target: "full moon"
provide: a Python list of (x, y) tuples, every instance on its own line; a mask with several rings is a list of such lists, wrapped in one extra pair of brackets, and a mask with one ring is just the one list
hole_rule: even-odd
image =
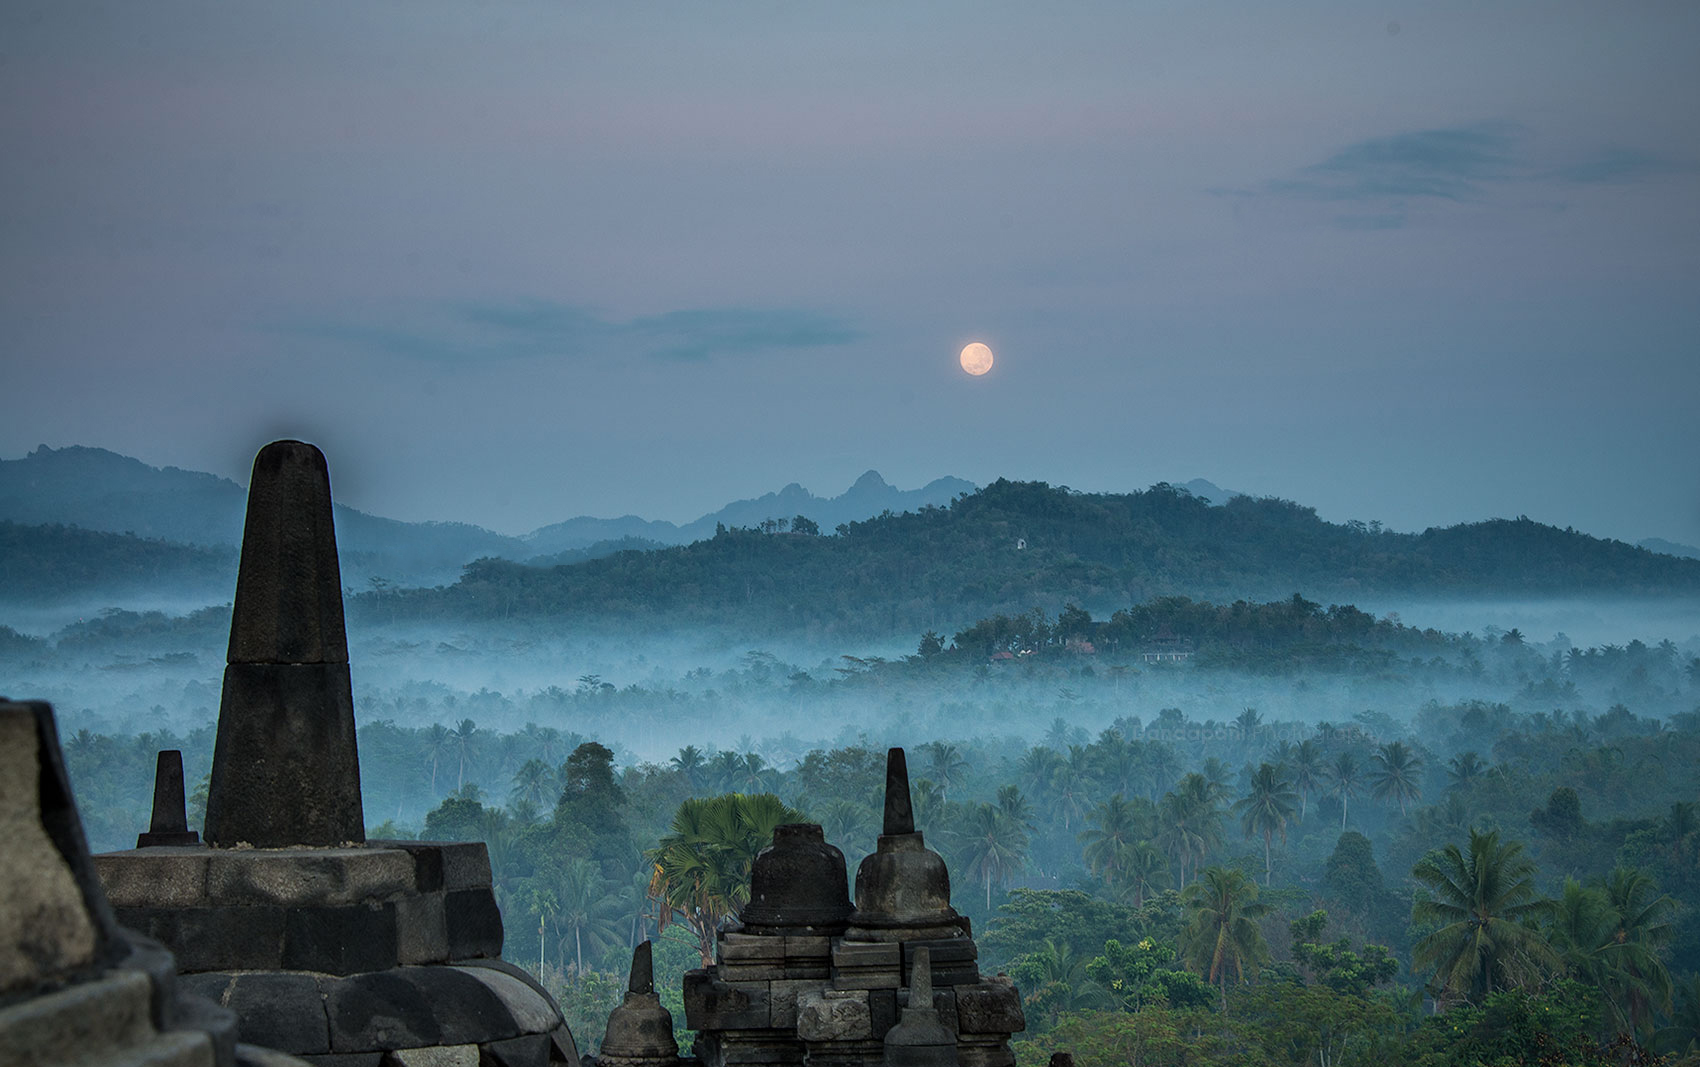
[(974, 376), (985, 375), (991, 368), (994, 361), (992, 350), (984, 343), (973, 342), (963, 348), (960, 355), (960, 364), (967, 373)]

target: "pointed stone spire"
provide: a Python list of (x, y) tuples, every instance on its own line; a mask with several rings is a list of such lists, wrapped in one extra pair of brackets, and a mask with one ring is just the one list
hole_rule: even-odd
[(207, 844), (217, 847), (333, 846), (365, 840), (345, 628), (328, 471), (321, 451), (300, 441), (277, 441), (260, 450), (253, 468), (204, 832)]
[(136, 848), (196, 845), (199, 841), (198, 833), (188, 829), (187, 825), (182, 757), (180, 750), (160, 750), (157, 755), (153, 805), (149, 831), (139, 834)]
[(889, 836), (914, 833), (915, 828), (904, 748), (894, 747), (888, 750), (882, 834)]
[(648, 939), (634, 949), (627, 992), (637, 994), (653, 993), (653, 978), (652, 945)]
[(955, 1035), (941, 1022), (933, 1003), (930, 948), (923, 946), (915, 949), (908, 1003), (903, 1009), (899, 1022), (888, 1031), (884, 1039), (884, 1067), (957, 1067), (958, 1055)]
[(610, 1013), (605, 1034), (597, 1060), (603, 1067), (675, 1067), (679, 1063), (678, 1048), (673, 1032), (672, 1018), (653, 989), (652, 946), (647, 939), (634, 950), (628, 989), (621, 1004)]

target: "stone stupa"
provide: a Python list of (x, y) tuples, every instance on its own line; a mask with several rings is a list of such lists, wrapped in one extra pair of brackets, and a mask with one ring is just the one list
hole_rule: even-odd
[[(160, 940), (175, 952), (185, 985), (234, 1011), (242, 1040), (338, 1067), (481, 1067), (578, 1067), (577, 1050), (557, 1006), (532, 975), (500, 960), (503, 932), (484, 843), (366, 842), (346, 639), (328, 472), (320, 450), (299, 441), (278, 441), (259, 451), (253, 470), (202, 844), (150, 847), (94, 857), (119, 920)], [(155, 812), (155, 824), (180, 825), (173, 813)]]

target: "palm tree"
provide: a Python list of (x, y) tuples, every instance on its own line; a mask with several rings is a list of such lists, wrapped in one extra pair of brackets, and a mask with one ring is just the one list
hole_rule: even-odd
[(1339, 795), (1342, 802), (1342, 812), (1341, 831), (1345, 831), (1350, 798), (1355, 795), (1361, 787), (1363, 779), (1362, 770), (1354, 755), (1348, 751), (1341, 751), (1336, 757), (1329, 770), (1334, 789)]
[(610, 892), (596, 865), (588, 860), (575, 859), (561, 871), (557, 897), (558, 905), (557, 921), (572, 937), (576, 974), (585, 974), (584, 949), (588, 941), (594, 954), (620, 942), (621, 920), (618, 898)]
[(1484, 833), (1471, 830), (1467, 853), (1453, 843), (1426, 855), (1412, 868), (1412, 876), (1433, 894), (1413, 905), (1413, 923), (1437, 927), (1413, 946), (1413, 968), (1433, 969), (1440, 995), (1461, 995), (1478, 1004), (1489, 992), (1525, 984), (1560, 966), (1560, 960), (1538, 931), (1524, 922), (1549, 914), (1552, 904), (1539, 896), (1535, 886), (1535, 867), (1518, 842), (1501, 843), (1498, 831)]
[(687, 745), (679, 750), (678, 754), (669, 761), (672, 768), (685, 776), (693, 790), (700, 788), (705, 762), (703, 754), (695, 745)]
[(458, 763), (457, 790), (465, 786), (465, 772), (467, 764), (475, 754), (483, 738), (477, 735), (478, 727), (472, 719), (468, 718), (462, 720), (454, 730), (450, 732), (450, 747), (457, 757)]
[(983, 882), (987, 912), (991, 910), (992, 885), (1001, 883), (1025, 866), (1028, 843), (1027, 833), (1005, 812), (989, 803), (981, 803), (971, 811), (960, 834), (961, 850), (968, 876)]
[(541, 760), (534, 758), (526, 761), (514, 774), (514, 783), (510, 793), (510, 804), (528, 803), (537, 808), (553, 804), (560, 794), (561, 787), (557, 773)]
[(1660, 1029), (1654, 1036), (1655, 1047), (1658, 1051), (1680, 1055), (1700, 1051), (1700, 974), (1691, 977), (1683, 984), (1669, 1025)]
[(1408, 801), (1421, 798), (1420, 774), (1424, 762), (1402, 742), (1394, 741), (1380, 747), (1372, 758), (1376, 766), (1370, 776), (1373, 794), (1377, 799), (1396, 798), (1402, 815), (1406, 815)]
[(1256, 883), (1238, 869), (1211, 867), (1201, 871), (1198, 881), (1184, 889), (1180, 899), (1187, 912), (1187, 924), (1182, 935), (1184, 948), (1190, 961), (1210, 983), (1220, 986), (1224, 1012), (1226, 1008), (1225, 982), (1231, 969), (1237, 981), (1243, 982), (1247, 965), (1255, 967), (1269, 955), (1257, 921), (1269, 912), (1269, 905), (1259, 901)]
[(1150, 837), (1152, 818), (1144, 801), (1129, 802), (1118, 792), (1088, 816), (1095, 825), (1076, 835), (1083, 847), (1083, 858), (1091, 872), (1104, 880), (1106, 886), (1115, 887), (1124, 850), (1138, 840)]
[(1290, 760), (1293, 776), (1293, 786), (1298, 792), (1300, 803), (1299, 819), (1302, 823), (1306, 813), (1309, 792), (1321, 790), (1327, 780), (1325, 759), (1320, 745), (1314, 739), (1305, 739), (1292, 749)]
[(1038, 950), (1018, 958), (1013, 969), (1022, 982), (1027, 1002), (1054, 1022), (1062, 1012), (1108, 1007), (1114, 1003), (1107, 990), (1088, 974), (1091, 959), (1078, 954), (1069, 942), (1046, 938)]
[(712, 966), (716, 931), (721, 921), (737, 911), (748, 898), (750, 869), (757, 852), (771, 843), (773, 831), (780, 824), (804, 821), (805, 817), (769, 793), (753, 796), (731, 793), (705, 798), (688, 798), (676, 811), (670, 832), (646, 855), (652, 864), (650, 895), (664, 906), (660, 919), (662, 929), (676, 916), (695, 933), (703, 966)]
[(1619, 1021), (1628, 1030), (1641, 1033), (1650, 1023), (1654, 1009), (1669, 1012), (1672, 998), (1672, 981), (1658, 950), (1671, 939), (1673, 928), (1671, 920), (1678, 904), (1671, 896), (1660, 894), (1652, 875), (1637, 868), (1617, 866), (1605, 880), (1603, 889), (1617, 920), (1611, 934), (1611, 969), (1607, 990)]
[(836, 843), (853, 843), (851, 850), (861, 849), (858, 855), (867, 853), (866, 843), (878, 833), (877, 813), (866, 805), (847, 799), (831, 800), (819, 810), (817, 819), (827, 840)]
[(1165, 794), (1159, 813), (1159, 830), (1157, 841), (1179, 864), (1179, 881), (1184, 887), (1188, 865), (1196, 867), (1221, 840), (1221, 821), (1215, 793), (1203, 775), (1193, 772), (1186, 775), (1171, 793)]
[(1448, 763), (1448, 773), (1451, 789), (1469, 789), (1488, 771), (1488, 765), (1475, 751), (1467, 751), (1453, 757)]
[(1134, 908), (1143, 908), (1146, 896), (1167, 888), (1170, 878), (1168, 862), (1161, 851), (1149, 841), (1141, 840), (1124, 847), (1117, 863), (1123, 880), (1115, 895), (1119, 901), (1131, 898)]
[(939, 786), (942, 799), (947, 799), (951, 787), (960, 785), (970, 766), (955, 746), (937, 740), (925, 746), (929, 756), (929, 775)]
[(1246, 837), (1261, 836), (1265, 844), (1266, 887), (1270, 882), (1272, 866), (1271, 861), (1271, 838), (1278, 832), (1285, 844), (1287, 824), (1294, 818), (1294, 805), (1297, 795), (1282, 769), (1265, 761), (1251, 777), (1248, 794), (1234, 804), (1234, 810), (1240, 814), (1242, 828)]
[(453, 750), (450, 731), (440, 723), (434, 723), (424, 731), (420, 739), (421, 751), (425, 761), (431, 767), (430, 789), (432, 797), (436, 796), (435, 788), (436, 778), (440, 761)]

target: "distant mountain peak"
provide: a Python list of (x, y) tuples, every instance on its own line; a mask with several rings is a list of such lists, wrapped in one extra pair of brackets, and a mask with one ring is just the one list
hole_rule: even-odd
[(849, 492), (880, 490), (891, 488), (877, 470), (870, 469), (860, 476), (851, 486)]

